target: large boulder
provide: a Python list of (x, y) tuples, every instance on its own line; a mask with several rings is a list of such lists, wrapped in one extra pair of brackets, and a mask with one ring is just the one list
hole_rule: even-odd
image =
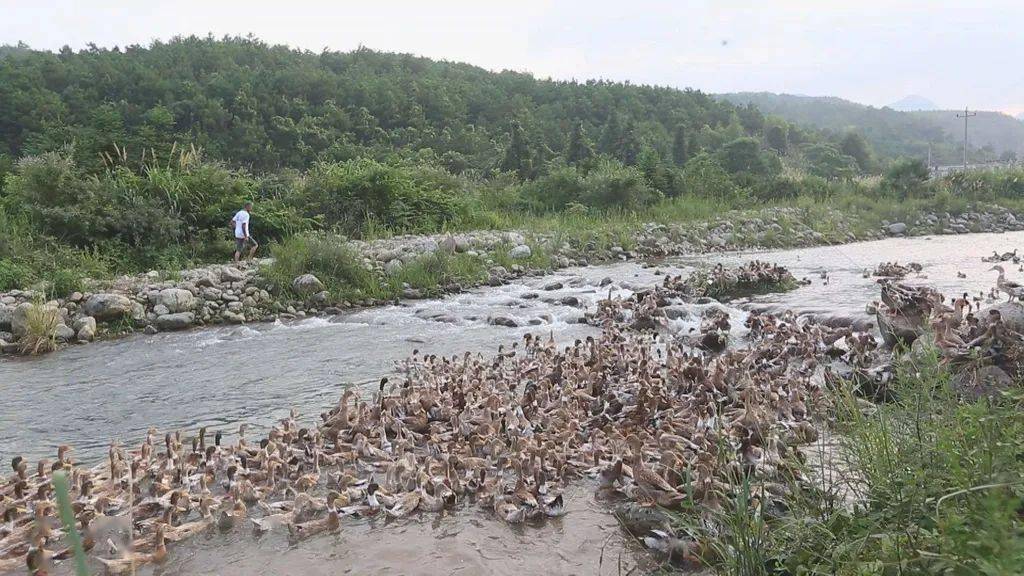
[(239, 269), (230, 266), (226, 266), (221, 268), (219, 273), (221, 282), (238, 282), (244, 280), (245, 276)]
[(91, 295), (85, 302), (83, 309), (86, 315), (92, 316), (99, 321), (103, 321), (114, 320), (133, 315), (133, 301), (121, 294), (101, 293)]
[(976, 368), (966, 368), (954, 376), (951, 381), (951, 385), (956, 392), (966, 398), (975, 400), (988, 396), (996, 396), (1015, 385), (1013, 379), (1003, 370), (995, 366), (984, 366)]
[(981, 321), (986, 324), (990, 315), (989, 313), (994, 310), (999, 312), (1005, 326), (1018, 333), (1024, 333), (1024, 304), (1016, 302), (1003, 302), (991, 306), (978, 312), (978, 316)]
[(76, 337), (76, 332), (70, 327), (63, 323), (57, 325), (54, 333), (58, 342), (66, 343), (74, 341)]
[(894, 236), (903, 235), (907, 232), (908, 227), (906, 223), (901, 222), (898, 222), (888, 225), (887, 230), (889, 234)]
[(16, 339), (25, 336), (28, 330), (28, 313), (34, 306), (32, 303), (24, 302), (14, 307), (11, 314), (11, 331)]
[(324, 285), (315, 275), (307, 273), (299, 276), (294, 279), (292, 283), (292, 288), (295, 293), (304, 296), (315, 294), (324, 290)]
[(515, 259), (525, 259), (530, 258), (532, 254), (532, 250), (529, 246), (524, 244), (520, 244), (511, 249), (508, 254), (510, 258)]
[(190, 291), (179, 288), (168, 288), (160, 291), (158, 298), (159, 303), (166, 307), (169, 313), (173, 314), (190, 311), (195, 307), (195, 297)]
[(177, 313), (165, 314), (157, 317), (156, 324), (160, 330), (169, 331), (186, 329), (192, 325), (194, 321), (194, 314), (191, 312), (179, 312)]

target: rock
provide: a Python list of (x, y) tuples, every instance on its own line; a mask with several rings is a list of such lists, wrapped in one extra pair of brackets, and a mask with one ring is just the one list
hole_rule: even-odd
[(179, 312), (157, 316), (156, 325), (160, 330), (169, 331), (186, 329), (192, 325), (195, 319), (193, 312)]
[(164, 306), (171, 314), (175, 314), (192, 310), (195, 306), (195, 297), (191, 292), (182, 288), (167, 288), (160, 291), (157, 299), (160, 305)]
[(888, 225), (886, 229), (890, 235), (902, 235), (906, 233), (908, 228), (907, 224), (901, 222), (897, 222)]
[(76, 333), (77, 339), (82, 342), (86, 342), (91, 341), (95, 338), (97, 326), (96, 320), (90, 316), (84, 316), (77, 319), (74, 323), (73, 327)]
[(565, 306), (579, 307), (581, 304), (579, 299), (575, 296), (564, 296), (560, 301), (561, 304)]
[(28, 313), (34, 305), (28, 302), (24, 302), (14, 307), (12, 312), (10, 324), (12, 333), (16, 339), (22, 337), (27, 333)]
[(985, 397), (997, 397), (1001, 392), (1010, 388), (1014, 385), (1013, 379), (1003, 370), (995, 366), (983, 366), (978, 368), (968, 368), (955, 375), (951, 380), (950, 384), (957, 393), (966, 398), (976, 400)]
[(510, 258), (515, 259), (526, 259), (532, 257), (532, 251), (529, 246), (524, 244), (520, 244), (511, 249), (508, 254)]
[(1013, 331), (1020, 333), (1024, 330), (1024, 304), (1016, 302), (1002, 302), (991, 306), (978, 312), (977, 316), (983, 324), (987, 326), (991, 311), (998, 311), (1004, 324)]
[(293, 291), (302, 296), (308, 296), (324, 290), (324, 285), (315, 275), (307, 273), (299, 276), (294, 279), (292, 283), (292, 287)]
[(385, 264), (384, 269), (386, 273), (390, 275), (394, 275), (398, 273), (404, 265), (400, 259), (395, 258), (390, 260)]
[(75, 291), (68, 297), (68, 301), (77, 303), (82, 301), (83, 297), (83, 295), (81, 292)]
[(120, 294), (104, 293), (92, 294), (85, 302), (83, 308), (86, 315), (94, 317), (98, 321), (105, 321), (114, 320), (133, 315), (133, 302), (128, 298)]
[(488, 318), (488, 323), (497, 326), (503, 326), (513, 328), (518, 327), (518, 323), (513, 319), (509, 317), (503, 316), (497, 316)]
[(501, 266), (492, 266), (488, 271), (489, 275), (500, 279), (504, 279), (509, 276), (509, 272), (505, 267)]
[(613, 282), (612, 278), (608, 277), (604, 277), (599, 283), (599, 287), (604, 287), (609, 285), (613, 283)]
[(238, 282), (244, 280), (245, 276), (241, 271), (234, 267), (226, 266), (221, 268), (219, 273), (221, 282)]
[(12, 307), (5, 304), (0, 304), (0, 330), (10, 330), (14, 311)]
[(421, 291), (417, 289), (413, 288), (404, 288), (401, 293), (401, 297), (404, 299), (411, 299), (409, 300), (421, 299), (424, 297)]
[(244, 323), (246, 319), (244, 315), (228, 310), (226, 310), (221, 313), (221, 317), (225, 320), (231, 323), (238, 323), (236, 324)]
[(76, 332), (70, 327), (62, 323), (57, 325), (54, 333), (58, 342), (66, 343), (75, 340), (76, 336)]
[(158, 330), (156, 326), (152, 325), (147, 325), (144, 329), (144, 333), (147, 335), (154, 335), (158, 333)]
[(171, 310), (166, 306), (162, 304), (157, 304), (153, 309), (153, 313), (158, 316), (163, 315), (170, 314)]
[[(327, 304), (330, 300), (330, 293), (325, 290), (313, 294), (310, 298), (310, 301), (317, 304), (322, 305)], [(247, 297), (247, 301), (251, 299)]]
[(451, 254), (457, 250), (457, 243), (455, 239), (451, 236), (447, 236), (441, 240), (438, 244), (439, 249), (443, 252)]
[(544, 286), (544, 290), (547, 291), (561, 290), (565, 286), (560, 282), (553, 282)]
[(211, 301), (219, 300), (222, 296), (223, 292), (220, 289), (212, 287), (206, 287), (202, 289), (201, 294), (204, 300)]
[(876, 314), (879, 330), (886, 345), (893, 347), (897, 345), (910, 346), (925, 331), (925, 322), (923, 317), (911, 317), (901, 314), (887, 314), (879, 310)]
[(467, 238), (463, 237), (459, 237), (455, 239), (455, 248), (456, 252), (463, 253), (470, 251), (471, 247), (471, 243)]

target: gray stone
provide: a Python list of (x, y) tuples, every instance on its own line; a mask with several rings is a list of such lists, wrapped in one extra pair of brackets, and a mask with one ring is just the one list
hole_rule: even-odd
[(995, 366), (984, 366), (977, 368), (968, 368), (955, 375), (950, 383), (954, 390), (962, 396), (974, 400), (984, 397), (994, 397), (999, 395), (1002, 391), (1010, 389), (1014, 384), (1013, 379), (1003, 370)]
[(157, 304), (153, 309), (153, 314), (157, 315), (157, 316), (169, 314), (171, 313), (171, 310), (166, 306), (162, 304)]
[(96, 335), (97, 324), (95, 319), (90, 316), (84, 316), (77, 319), (74, 323), (73, 327), (76, 333), (77, 338), (79, 341), (86, 342), (93, 340)]
[(128, 298), (120, 294), (102, 293), (91, 295), (85, 302), (83, 309), (86, 314), (93, 317), (99, 321), (116, 320), (133, 314), (133, 302)]
[(54, 333), (58, 342), (66, 343), (75, 340), (76, 336), (76, 332), (70, 327), (62, 323), (57, 325)]
[(441, 240), (438, 244), (438, 248), (443, 252), (448, 253), (454, 253), (457, 248), (457, 243), (455, 239), (451, 236), (447, 236)]
[(513, 328), (518, 327), (518, 323), (513, 319), (509, 317), (503, 316), (496, 316), (488, 319), (488, 323), (498, 326), (503, 326)]
[(907, 224), (901, 222), (898, 222), (887, 225), (887, 232), (891, 235), (902, 235), (906, 233), (908, 228)]
[(144, 333), (147, 335), (154, 335), (158, 333), (158, 330), (156, 326), (152, 325), (147, 325), (144, 329)]
[(978, 312), (976, 316), (987, 326), (990, 311), (998, 311), (1004, 324), (1013, 331), (1020, 333), (1024, 330), (1024, 304), (1016, 302), (1003, 302), (991, 306)]
[(157, 317), (156, 324), (160, 330), (169, 331), (186, 329), (192, 325), (195, 319), (193, 312), (177, 312), (179, 313), (164, 314)]
[(322, 305), (327, 304), (330, 300), (330, 293), (325, 290), (313, 294), (310, 298), (310, 301), (314, 303)]
[(206, 300), (219, 300), (223, 294), (222, 290), (212, 287), (204, 287), (201, 292), (202, 297)]
[(195, 297), (190, 291), (180, 288), (167, 288), (160, 291), (158, 299), (161, 304), (166, 307), (170, 314), (174, 314), (192, 310), (195, 306)]
[(307, 273), (299, 276), (294, 279), (292, 283), (292, 289), (298, 294), (304, 296), (308, 296), (324, 290), (324, 285), (315, 275)]
[(544, 290), (549, 291), (560, 290), (564, 287), (562, 283), (557, 281), (548, 284), (544, 286)]
[(575, 296), (564, 296), (560, 301), (561, 304), (565, 306), (579, 307), (581, 304), (579, 299)]
[(241, 271), (234, 267), (226, 266), (220, 269), (220, 282), (238, 282), (244, 280), (245, 276)]
[(529, 246), (524, 244), (521, 244), (511, 249), (508, 254), (510, 258), (515, 259), (526, 259), (532, 256), (532, 251)]

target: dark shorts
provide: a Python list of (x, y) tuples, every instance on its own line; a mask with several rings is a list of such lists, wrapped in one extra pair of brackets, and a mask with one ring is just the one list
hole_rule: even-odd
[(236, 238), (236, 251), (240, 252), (244, 250), (248, 247), (255, 248), (259, 246), (258, 242), (251, 236), (247, 239), (243, 238)]

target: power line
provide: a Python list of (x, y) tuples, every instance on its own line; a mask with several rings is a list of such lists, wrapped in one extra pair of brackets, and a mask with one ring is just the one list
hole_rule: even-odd
[(967, 154), (968, 143), (967, 134), (967, 121), (969, 117), (977, 116), (977, 112), (969, 112), (966, 105), (963, 114), (958, 113), (955, 117), (964, 119), (964, 129), (963, 152), (963, 168), (966, 173), (968, 167)]

